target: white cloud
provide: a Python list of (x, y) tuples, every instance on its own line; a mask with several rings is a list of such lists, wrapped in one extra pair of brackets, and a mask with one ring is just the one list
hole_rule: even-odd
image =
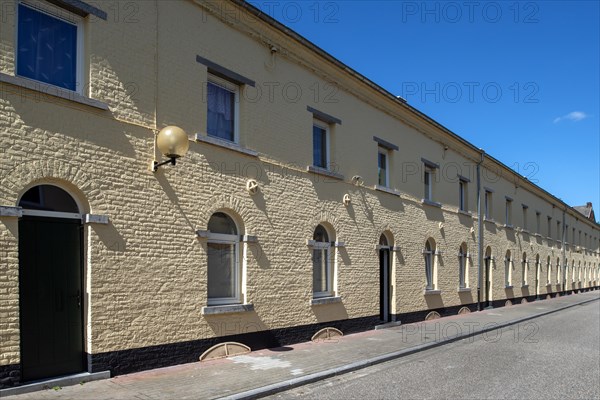
[(563, 116), (555, 118), (552, 123), (557, 123), (563, 120), (569, 120), (574, 122), (578, 122), (591, 116), (589, 115), (584, 112), (580, 111), (573, 111)]

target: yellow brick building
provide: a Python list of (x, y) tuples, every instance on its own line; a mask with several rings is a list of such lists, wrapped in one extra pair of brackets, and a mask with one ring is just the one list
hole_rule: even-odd
[[(466, 306), (469, 310), (599, 288), (600, 226), (509, 168), (246, 3), (239, 1), (141, 1), (93, 5), (79, 0), (2, 0), (0, 34), (0, 241), (0, 387), (80, 371), (121, 373), (194, 361), (213, 344), (232, 340), (257, 348), (309, 340), (320, 328), (333, 326), (348, 334), (390, 321), (410, 322), (424, 319), (431, 311), (450, 316)], [(156, 134), (167, 126), (178, 126), (188, 134), (189, 152), (175, 164), (150, 171), (151, 161), (164, 159), (155, 147)]]

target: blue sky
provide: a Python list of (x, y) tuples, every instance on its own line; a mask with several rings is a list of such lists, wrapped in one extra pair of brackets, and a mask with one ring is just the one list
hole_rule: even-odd
[(366, 1), (275, 1), (249, 1), (365, 76), (397, 95), (403, 96), (410, 104), (571, 205), (581, 205), (591, 200), (600, 211), (600, 10), (598, 1)]

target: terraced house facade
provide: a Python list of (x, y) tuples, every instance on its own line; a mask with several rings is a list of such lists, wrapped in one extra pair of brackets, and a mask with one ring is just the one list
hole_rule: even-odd
[[(191, 1), (85, 2), (77, 0), (2, 0), (0, 34), (0, 261), (0, 387), (83, 371), (121, 373), (193, 361), (214, 344), (236, 340), (255, 349), (304, 341), (324, 327), (336, 327), (346, 334), (391, 321), (410, 322), (472, 310), (599, 288), (599, 225), (282, 25), (242, 1)], [(189, 151), (178, 162), (152, 171), (151, 162), (164, 160), (155, 145), (157, 133), (170, 125), (187, 132)]]

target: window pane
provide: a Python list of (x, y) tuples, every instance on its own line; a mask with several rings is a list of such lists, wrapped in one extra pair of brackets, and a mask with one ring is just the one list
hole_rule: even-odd
[(387, 186), (387, 159), (386, 155), (382, 153), (378, 153), (378, 184), (381, 186)]
[(26, 77), (71, 90), (76, 90), (77, 46), (77, 27), (74, 25), (49, 15), (32, 9), (19, 3), (17, 65), (17, 74)]
[(313, 126), (313, 165), (319, 167), (323, 168), (327, 168), (326, 137), (326, 130), (322, 128), (317, 126)]
[(231, 218), (227, 215), (221, 212), (217, 212), (212, 215), (208, 223), (208, 230), (212, 233), (226, 234), (235, 235), (237, 234), (237, 229), (235, 224)]
[(207, 132), (209, 136), (216, 137), (230, 141), (234, 141), (234, 128), (235, 110), (234, 106), (235, 100), (235, 93), (232, 92), (210, 82), (207, 82)]
[(313, 292), (327, 292), (328, 290), (329, 273), (328, 268), (328, 253), (329, 253), (327, 249), (314, 249), (313, 252)]
[(430, 181), (430, 173), (427, 171), (425, 171), (424, 176), (424, 198), (428, 200), (431, 200), (430, 195), (431, 194), (430, 187), (431, 182)]
[(208, 251), (208, 298), (232, 298), (237, 296), (235, 289), (236, 274), (235, 265), (235, 246), (230, 244), (207, 243)]
[(426, 255), (425, 253), (425, 259), (426, 279), (426, 289), (433, 289), (432, 268), (432, 257), (431, 253), (427, 253)]

